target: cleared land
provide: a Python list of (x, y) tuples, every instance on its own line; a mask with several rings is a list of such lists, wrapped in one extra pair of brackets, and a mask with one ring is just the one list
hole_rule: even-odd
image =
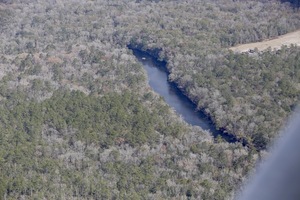
[(266, 40), (265, 41), (252, 43), (244, 44), (229, 48), (231, 50), (235, 52), (246, 52), (252, 49), (258, 48), (257, 49), (260, 51), (262, 51), (268, 48), (269, 47), (271, 47), (272, 50), (276, 49), (280, 49), (282, 45), (286, 45), (288, 46), (292, 44), (300, 45), (300, 30), (293, 32), (281, 36), (274, 39)]

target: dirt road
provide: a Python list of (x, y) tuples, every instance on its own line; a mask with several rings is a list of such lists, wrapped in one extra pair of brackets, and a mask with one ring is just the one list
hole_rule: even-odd
[(296, 45), (300, 46), (300, 30), (294, 32), (292, 32), (278, 37), (274, 39), (266, 40), (265, 41), (252, 43), (244, 44), (229, 48), (235, 52), (246, 52), (250, 50), (251, 49), (257, 48), (260, 51), (262, 51), (268, 48), (269, 47), (271, 47), (272, 50), (276, 49), (280, 49), (282, 45), (286, 45), (288, 46), (292, 44), (296, 44)]

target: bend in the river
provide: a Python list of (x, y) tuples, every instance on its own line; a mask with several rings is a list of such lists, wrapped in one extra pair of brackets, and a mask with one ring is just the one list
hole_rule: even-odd
[(221, 136), (225, 140), (230, 143), (237, 142), (237, 139), (221, 130), (218, 130), (212, 120), (201, 111), (196, 111), (196, 105), (188, 98), (179, 89), (175, 84), (168, 81), (168, 77), (169, 73), (167, 69), (165, 61), (160, 61), (146, 52), (133, 48), (129, 46), (129, 49), (131, 49), (136, 57), (142, 64), (144, 68), (147, 72), (149, 83), (152, 89), (163, 97), (167, 104), (168, 104), (189, 124), (195, 126), (200, 126), (202, 129), (210, 131), (214, 137)]

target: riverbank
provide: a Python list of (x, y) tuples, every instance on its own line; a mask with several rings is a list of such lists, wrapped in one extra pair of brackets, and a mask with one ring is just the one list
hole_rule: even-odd
[[(128, 48), (132, 50), (137, 59), (142, 63), (148, 74), (149, 83), (153, 90), (161, 95), (170, 106), (174, 108), (177, 113), (182, 116), (185, 121), (189, 124), (192, 125), (200, 126), (202, 129), (210, 131), (216, 140), (221, 138), (230, 143), (240, 142), (235, 136), (228, 133), (226, 131), (224, 128), (216, 127), (216, 125), (212, 119), (209, 114), (202, 110), (197, 109), (197, 105), (188, 95), (185, 90), (181, 87), (175, 82), (171, 82), (168, 80), (169, 72), (166, 61), (159, 61), (157, 55), (158, 57), (159, 51), (157, 50), (148, 50), (146, 51), (129, 45)], [(152, 66), (161, 70), (153, 71)], [(243, 146), (247, 145), (245, 141), (242, 141)], [(155, 76), (152, 74), (155, 73)]]

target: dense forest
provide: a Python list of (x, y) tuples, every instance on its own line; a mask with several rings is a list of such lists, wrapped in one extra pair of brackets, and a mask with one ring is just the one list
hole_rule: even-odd
[[(59, 0), (43, 1), (5, 0), (0, 2), (0, 111), (0, 199), (193, 199), (232, 199), (258, 162), (267, 154), (265, 150), (272, 142), (299, 99), (300, 59), (300, 50), (297, 46), (284, 47), (280, 50), (239, 54), (228, 50), (230, 46), (272, 38), (300, 28), (300, 12), (291, 3), (272, 0), (229, 1), (225, 0), (189, 0), (185, 1), (165, 0), (133, 0), (65, 1)], [(214, 139), (210, 133), (198, 127), (188, 125), (148, 86), (146, 73), (127, 45), (146, 51), (161, 60), (165, 60), (170, 73), (169, 80), (173, 82), (202, 110), (211, 117), (217, 127), (226, 131), (247, 144), (225, 142), (220, 138)]]
[[(299, 61), (299, 47), (285, 47), (281, 50), (275, 52), (269, 49), (265, 52), (253, 52), (249, 54), (235, 54), (226, 48), (234, 45), (274, 38), (285, 33), (296, 30), (300, 27), (300, 13), (289, 4), (276, 1), (250, 1), (228, 2), (220, 1), (209, 2), (194, 2), (190, 4), (169, 2), (168, 7), (157, 13), (157, 18), (153, 17), (150, 21), (146, 15), (144, 21), (145, 27), (130, 40), (130, 44), (138, 48), (149, 52), (158, 57), (167, 61), (170, 74), (169, 79), (177, 84), (188, 97), (213, 119), (218, 127), (237, 137), (240, 141), (244, 141), (248, 146), (257, 150), (266, 149), (275, 137), (299, 98)], [(139, 18), (129, 17), (131, 21), (136, 20), (132, 25), (133, 34), (139, 29), (137, 25), (143, 18), (141, 13)], [(154, 22), (159, 19), (169, 26), (162, 28), (160, 24)], [(184, 9), (179, 16), (173, 15)], [(173, 16), (160, 18), (158, 16)], [(153, 30), (157, 32), (153, 35)]]

